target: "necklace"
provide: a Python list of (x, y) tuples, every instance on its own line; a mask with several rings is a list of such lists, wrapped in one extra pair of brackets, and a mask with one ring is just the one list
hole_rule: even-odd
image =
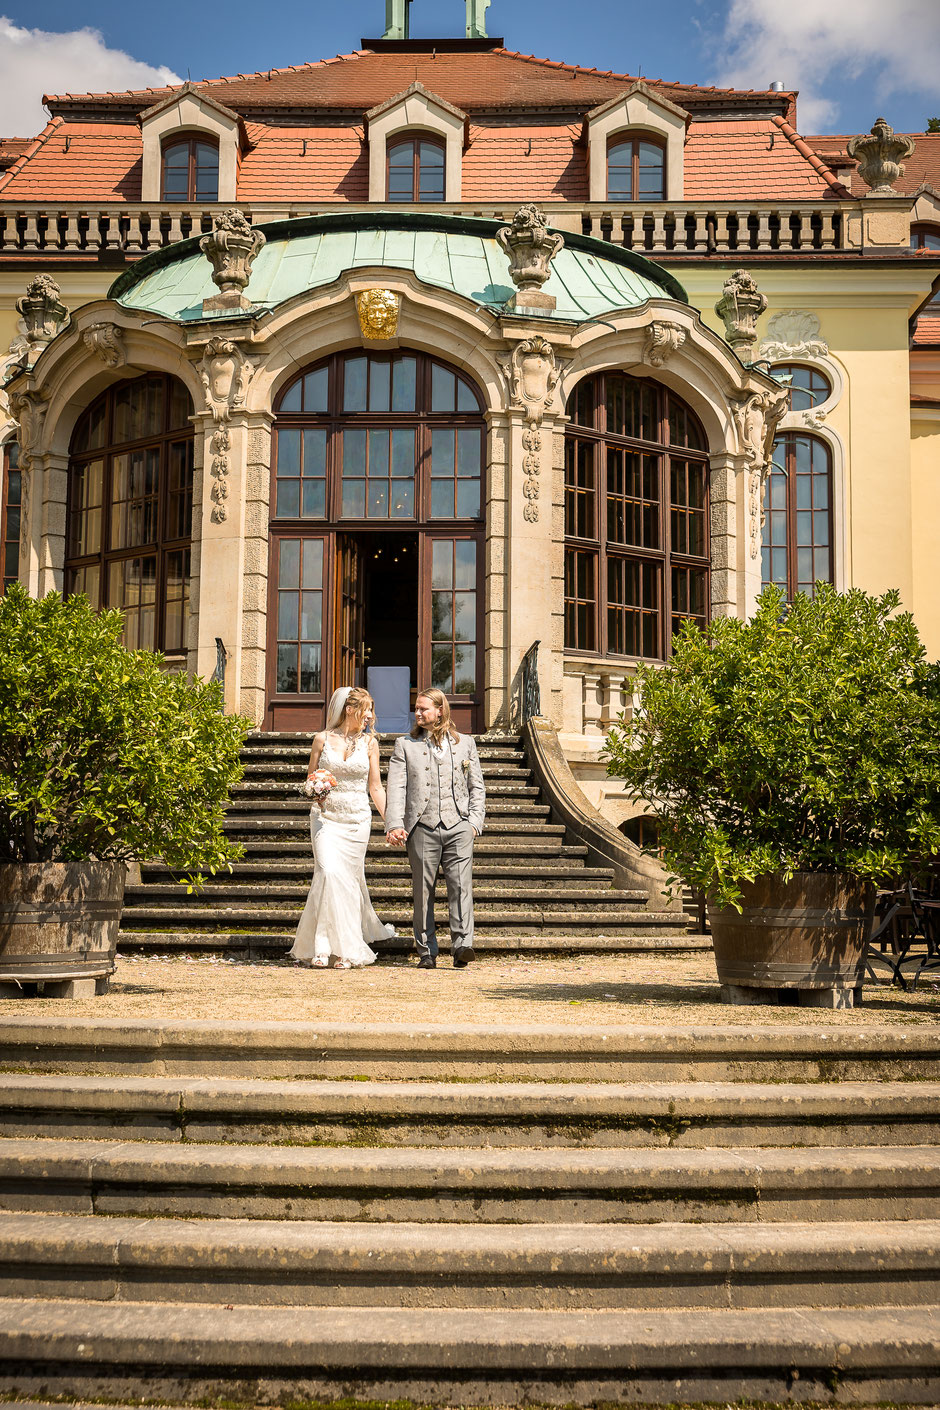
[(343, 755), (344, 761), (348, 761), (357, 748), (359, 741), (363, 738), (364, 732), (361, 730), (354, 734), (349, 734), (343, 731), (338, 732), (338, 736), (343, 740)]

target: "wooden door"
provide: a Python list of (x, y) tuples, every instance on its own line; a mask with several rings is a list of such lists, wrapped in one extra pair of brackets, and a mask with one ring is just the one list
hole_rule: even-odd
[(347, 534), (336, 534), (336, 567), (334, 597), (333, 668), (332, 688), (337, 689), (344, 685), (355, 686), (364, 683), (364, 624), (365, 606), (364, 583), (364, 556), (356, 539)]

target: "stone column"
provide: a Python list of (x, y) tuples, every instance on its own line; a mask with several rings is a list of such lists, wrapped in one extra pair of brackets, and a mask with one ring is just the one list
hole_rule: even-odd
[(64, 564), (66, 553), (68, 471), (69, 458), (67, 454), (50, 454), (41, 457), (41, 472), (38, 478), (42, 496), (41, 505), (37, 505), (42, 527), (37, 557), (37, 595), (41, 597), (52, 591), (64, 592)]
[(218, 638), (226, 649), (225, 702), (227, 712), (245, 714), (260, 724), (265, 706), (265, 634), (266, 630), (271, 413), (234, 410), (223, 423), (206, 414), (196, 418), (197, 445), (202, 447), (202, 472), (196, 475), (193, 533), (194, 548), (193, 587), (195, 670), (205, 678), (211, 677), (216, 667)]

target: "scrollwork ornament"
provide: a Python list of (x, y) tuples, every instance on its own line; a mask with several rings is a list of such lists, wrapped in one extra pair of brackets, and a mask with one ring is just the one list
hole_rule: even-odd
[(686, 332), (679, 324), (663, 321), (655, 321), (648, 326), (644, 351), (644, 360), (654, 367), (661, 368), (686, 340)]
[(542, 335), (518, 342), (508, 357), (499, 360), (507, 381), (511, 407), (522, 409), (529, 427), (536, 430), (540, 425), (545, 411), (551, 403), (561, 372), (553, 346)]
[(539, 509), (538, 504), (532, 501), (528, 501), (524, 506), (523, 515), (524, 519), (531, 524), (539, 521)]
[(801, 310), (784, 310), (774, 314), (767, 324), (767, 335), (760, 344), (760, 356), (771, 361), (828, 357), (829, 348), (826, 342), (819, 337), (820, 321), (813, 312)]
[(245, 409), (248, 386), (257, 369), (258, 360), (246, 356), (236, 341), (217, 336), (207, 341), (199, 367), (199, 371), (205, 394), (206, 409), (218, 424), (228, 421), (233, 411)]
[(84, 331), (82, 336), (84, 345), (108, 367), (114, 369), (124, 366), (126, 360), (126, 354), (123, 345), (123, 329), (112, 322), (97, 322)]

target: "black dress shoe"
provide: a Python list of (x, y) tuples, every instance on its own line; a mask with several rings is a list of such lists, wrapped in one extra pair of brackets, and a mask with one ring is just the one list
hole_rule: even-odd
[(436, 968), (436, 959), (429, 956), (423, 956), (419, 961), (417, 967), (424, 969), (432, 969)]
[(465, 967), (476, 958), (474, 950), (469, 947), (461, 947), (454, 951), (453, 964), (454, 968), (461, 968)]

